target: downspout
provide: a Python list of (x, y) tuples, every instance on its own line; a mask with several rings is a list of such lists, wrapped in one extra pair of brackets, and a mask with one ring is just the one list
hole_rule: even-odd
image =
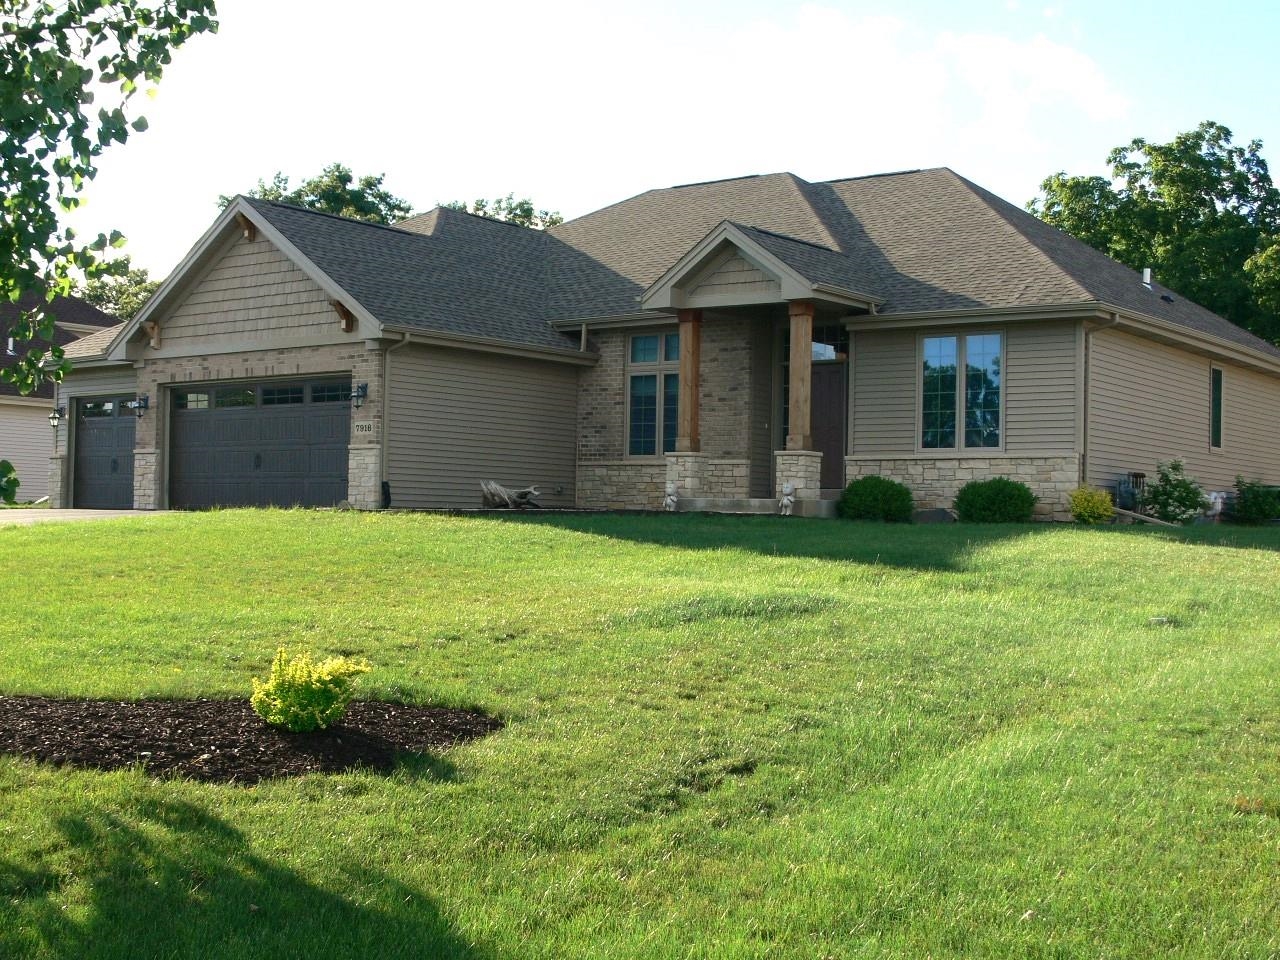
[(1095, 332), (1112, 328), (1119, 323), (1119, 314), (1113, 312), (1105, 322), (1086, 328), (1084, 338), (1084, 348), (1083, 395), (1082, 399), (1083, 413), (1081, 428), (1082, 438), (1081, 437), (1082, 452), (1080, 468), (1080, 485), (1087, 485), (1089, 457), (1089, 414), (1092, 350), (1092, 339)]
[(389, 460), (388, 453), (390, 440), (391, 386), (391, 353), (409, 344), (412, 338), (412, 333), (404, 332), (400, 341), (388, 347), (384, 353), (384, 376), (382, 388), (383, 416), (383, 433), (380, 458), (381, 492), (383, 509), (389, 508), (391, 503), (389, 480)]

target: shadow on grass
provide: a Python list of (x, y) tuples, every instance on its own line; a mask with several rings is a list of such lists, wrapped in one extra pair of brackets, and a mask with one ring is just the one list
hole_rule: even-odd
[(111, 809), (88, 804), (62, 815), (50, 826), (45, 848), (66, 860), (58, 865), (37, 867), (0, 859), (0, 957), (114, 958), (195, 957), (203, 958), (424, 957), (478, 960), (484, 955), (455, 935), (429, 899), (366, 865), (349, 867), (327, 890), (254, 853), (240, 831), (188, 802), (142, 800)]
[(891, 566), (920, 570), (949, 571), (963, 569), (968, 554), (989, 544), (1023, 537), (1047, 535), (1054, 528), (1049, 524), (993, 525), (931, 524), (910, 525), (745, 515), (641, 513), (623, 514), (518, 513), (486, 515), (509, 522), (534, 524), (640, 543), (695, 550), (741, 550), (770, 556), (797, 557)]
[[(612, 538), (684, 549), (734, 549), (774, 556), (798, 557), (883, 565), (926, 571), (955, 571), (965, 569), (967, 557), (975, 550), (991, 544), (1028, 537), (1048, 536), (1065, 529), (1086, 530), (1062, 524), (897, 524), (747, 515), (642, 513), (530, 513), (486, 514), (501, 521), (542, 525)], [(1215, 547), (1280, 551), (1280, 528), (1198, 525), (1175, 529), (1125, 524), (1086, 528), (1101, 535), (1139, 537)]]

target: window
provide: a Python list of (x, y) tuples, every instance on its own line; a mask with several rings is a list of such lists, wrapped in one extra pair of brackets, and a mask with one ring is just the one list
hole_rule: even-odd
[(272, 405), (302, 404), (304, 400), (304, 388), (300, 385), (281, 387), (264, 387), (262, 391), (262, 402), (263, 406)]
[(627, 453), (631, 456), (650, 456), (675, 450), (677, 429), (679, 386), (678, 368), (679, 356), (679, 333), (633, 335), (629, 341)]
[(997, 449), (1001, 443), (1002, 333), (995, 332), (957, 336), (929, 336), (922, 339), (920, 447), (924, 449)]
[(1211, 405), (1210, 444), (1211, 448), (1221, 448), (1222, 444), (1223, 422), (1223, 371), (1218, 368), (1211, 368)]
[(100, 418), (108, 418), (113, 416), (115, 411), (115, 401), (81, 401), (80, 406), (80, 417), (89, 419)]
[(213, 404), (218, 408), (252, 407), (256, 405), (256, 394), (252, 388), (221, 388), (216, 391)]
[(350, 402), (352, 389), (350, 383), (334, 383), (332, 384), (314, 384), (311, 388), (311, 399), (313, 403), (342, 402)]
[(209, 392), (181, 391), (174, 394), (174, 408), (181, 410), (207, 410), (210, 406), (210, 397)]

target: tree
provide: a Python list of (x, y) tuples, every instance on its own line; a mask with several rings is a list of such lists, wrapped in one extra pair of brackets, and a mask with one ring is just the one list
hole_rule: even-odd
[[(395, 196), (383, 187), (384, 175), (367, 175), (356, 180), (350, 168), (334, 162), (323, 169), (320, 174), (304, 181), (295, 189), (291, 190), (289, 177), (278, 171), (269, 183), (259, 180), (257, 186), (248, 192), (248, 196), (271, 201), (283, 202), (345, 217), (389, 225), (405, 219), (414, 212), (407, 201)], [(219, 208), (225, 208), (233, 198), (223, 194), (219, 199)]]
[[(89, 281), (122, 269), (102, 256), (106, 248), (123, 246), (124, 238), (116, 231), (84, 243), (58, 222), (60, 213), (80, 206), (79, 194), (96, 175), (98, 158), (106, 148), (146, 129), (144, 117), (129, 119), (125, 109), (139, 86), (157, 83), (174, 50), (196, 34), (216, 31), (214, 0), (163, 0), (150, 4), (136, 0), (63, 0), (57, 5), (37, 0), (0, 0), (0, 179), (4, 212), (0, 222), (0, 301), (17, 302), (25, 292), (42, 296), (37, 306), (23, 311), (9, 333), (18, 342), (40, 337), (52, 342), (54, 318), (47, 305), (55, 296), (71, 294), (77, 271)], [(59, 381), (68, 367), (58, 346), (44, 351), (26, 350), (0, 366), (0, 379), (27, 394), (46, 380)], [(0, 499), (12, 499), (12, 468), (0, 464)], [(111, 100), (89, 115), (98, 94)]]
[(1230, 129), (1217, 123), (1206, 122), (1162, 145), (1138, 138), (1108, 154), (1112, 178), (1070, 176), (1060, 172), (1042, 181), (1041, 195), (1027, 205), (1030, 212), (1135, 269), (1151, 267), (1160, 283), (1265, 338), (1280, 343), (1280, 192), (1274, 186), (1258, 140), (1234, 146)]
[(445, 207), (496, 220), (536, 229), (545, 229), (556, 226), (564, 222), (564, 218), (557, 212), (536, 209), (529, 198), (514, 200), (514, 194), (509, 193), (505, 198), (498, 198), (491, 201), (479, 199), (469, 206), (465, 202), (455, 201), (443, 204)]
[(99, 277), (89, 281), (77, 294), (82, 299), (120, 320), (131, 320), (158, 288), (162, 281), (152, 281), (146, 268), (133, 268), (129, 257), (122, 257), (119, 263), (123, 273)]

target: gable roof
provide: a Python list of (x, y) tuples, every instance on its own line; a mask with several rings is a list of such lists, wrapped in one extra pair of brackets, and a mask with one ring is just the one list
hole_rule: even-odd
[[(569, 352), (579, 344), (551, 325), (640, 314), (643, 294), (694, 253), (717, 228), (727, 228), (807, 282), (858, 293), (884, 317), (1046, 308), (1118, 312), (1265, 356), (1271, 364), (1280, 358), (1280, 349), (1156, 284), (1146, 288), (1137, 273), (949, 170), (939, 167), (813, 184), (782, 172), (649, 191), (545, 231), (536, 231), (441, 207), (390, 228), (245, 196), (237, 198), (192, 253), (209, 248), (217, 232), (232, 229), (237, 212), (256, 222), (330, 294), (345, 301), (371, 330), (423, 331), (458, 338)], [(181, 288), (172, 277), (142, 312), (155, 310)], [(142, 317), (113, 341), (116, 351)]]

